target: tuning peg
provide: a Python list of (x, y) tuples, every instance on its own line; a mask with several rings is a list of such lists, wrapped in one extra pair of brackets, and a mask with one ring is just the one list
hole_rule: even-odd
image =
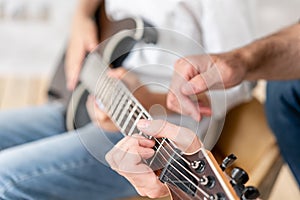
[(237, 158), (234, 154), (231, 154), (225, 158), (224, 159), (222, 162), (222, 164), (220, 166), (223, 172), (227, 167), (228, 167), (232, 165)]
[(245, 188), (243, 192), (242, 199), (243, 200), (250, 200), (257, 199), (260, 195), (260, 194), (257, 188), (256, 188), (252, 186), (249, 186), (245, 187)]
[(237, 167), (235, 167), (231, 172), (231, 176), (233, 183), (233, 184), (237, 185), (241, 184), (242, 185), (246, 183), (249, 179), (249, 177), (246, 171), (241, 168)]

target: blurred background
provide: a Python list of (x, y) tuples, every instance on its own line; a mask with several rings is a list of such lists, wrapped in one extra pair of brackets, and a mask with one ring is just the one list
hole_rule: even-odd
[(16, 74), (16, 73), (20, 74), (44, 76), (50, 75), (53, 71), (60, 56), (64, 49), (69, 31), (70, 21), (73, 11), (76, 5), (77, 0), (0, 0), (0, 74)]
[[(3, 74), (11, 73), (16, 74), (34, 74), (40, 76), (48, 76), (52, 74), (55, 68), (57, 61), (64, 49), (69, 31), (70, 21), (77, 0), (0, 0), (0, 73)], [(261, 36), (276, 30), (288, 24), (295, 22), (300, 16), (299, 12), (300, 6), (300, 0), (289, 0), (285, 1), (277, 0), (261, 0), (257, 2), (256, 17), (256, 32), (257, 36)]]

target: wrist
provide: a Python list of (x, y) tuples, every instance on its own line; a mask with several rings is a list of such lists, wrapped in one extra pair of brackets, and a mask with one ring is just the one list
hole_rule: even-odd
[(252, 61), (256, 58), (253, 57), (252, 49), (246, 48), (247, 47), (242, 47), (242, 48), (234, 50), (233, 53), (233, 57), (237, 58), (237, 65), (243, 69), (244, 70), (246, 74), (245, 74), (246, 76), (254, 70), (255, 66), (254, 62)]

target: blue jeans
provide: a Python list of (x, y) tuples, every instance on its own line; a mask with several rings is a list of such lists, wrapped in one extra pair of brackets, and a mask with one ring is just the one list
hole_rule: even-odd
[(272, 130), (276, 137), (282, 156), (289, 166), (295, 177), (300, 187), (300, 80), (296, 80), (294, 81), (273, 81), (268, 83), (267, 87), (267, 91), (266, 112), (269, 124)]
[(92, 124), (90, 124), (76, 131), (66, 133), (64, 122), (64, 109), (62, 105), (56, 104), (48, 104), (43, 106), (0, 112), (0, 199), (9, 199), (13, 200), (20, 199), (51, 199), (60, 200), (92, 199), (109, 200), (124, 197), (135, 196), (137, 193), (127, 180), (109, 168), (104, 158), (105, 154), (116, 142), (122, 138), (121, 133), (106, 133)]

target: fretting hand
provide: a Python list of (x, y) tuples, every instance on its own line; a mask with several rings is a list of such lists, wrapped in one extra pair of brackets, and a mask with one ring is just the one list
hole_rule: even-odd
[[(113, 169), (117, 171), (121, 175), (128, 179), (128, 180), (136, 189), (141, 196), (147, 196), (151, 198), (156, 198), (166, 196), (168, 193), (168, 189), (157, 177), (150, 167), (147, 166), (142, 160), (150, 158), (154, 155), (154, 151), (152, 148), (155, 144), (155, 142), (138, 135), (134, 135), (131, 137), (126, 137), (119, 142), (106, 156), (107, 161)], [(145, 134), (159, 138), (163, 137), (168, 138), (174, 142), (181, 150), (187, 153), (196, 152), (202, 145), (198, 138), (191, 130), (171, 124), (161, 120), (155, 120), (151, 121), (145, 120), (140, 120), (137, 126)]]

